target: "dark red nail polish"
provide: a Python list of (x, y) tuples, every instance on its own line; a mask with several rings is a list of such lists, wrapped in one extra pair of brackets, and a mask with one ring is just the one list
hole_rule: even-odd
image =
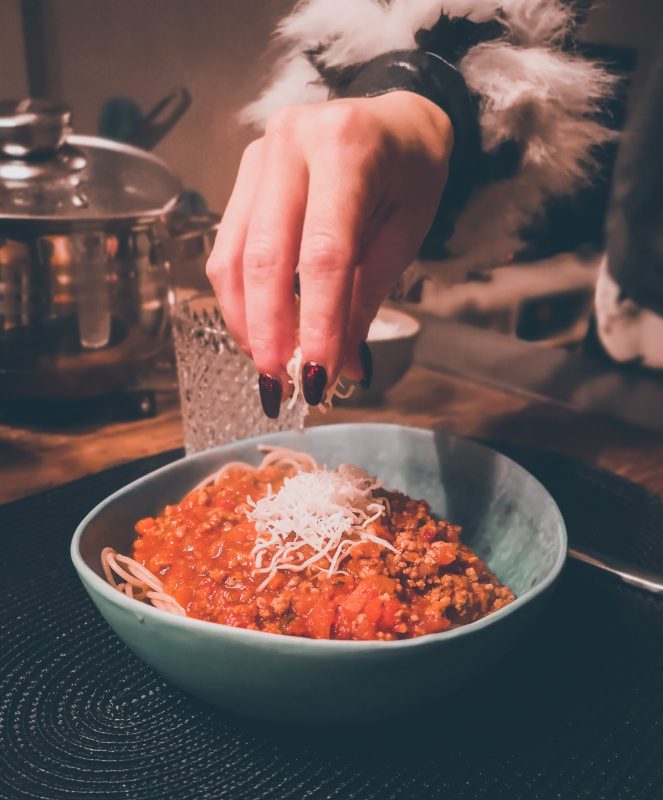
[(366, 389), (370, 388), (373, 375), (373, 360), (371, 351), (366, 341), (362, 340), (359, 346), (359, 353), (363, 376), (360, 383), (363, 388)]
[(282, 386), (279, 379), (269, 374), (261, 373), (259, 376), (259, 389), (260, 397), (263, 409), (266, 416), (272, 419), (278, 418), (280, 409), (282, 394)]
[(305, 400), (308, 404), (313, 406), (317, 405), (322, 401), (325, 388), (327, 384), (327, 374), (324, 367), (313, 362), (308, 362), (304, 364), (302, 372), (302, 387)]

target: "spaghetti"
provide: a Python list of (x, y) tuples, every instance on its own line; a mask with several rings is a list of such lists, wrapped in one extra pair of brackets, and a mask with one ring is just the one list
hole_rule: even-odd
[[(105, 547), (101, 553), (101, 564), (106, 579), (109, 584), (129, 597), (142, 601), (148, 601), (154, 606), (163, 610), (186, 616), (186, 612), (178, 602), (163, 590), (163, 582), (135, 559), (119, 554), (112, 547)], [(238, 469), (255, 473), (270, 466), (283, 471), (293, 470), (300, 473), (313, 472), (319, 469), (317, 462), (308, 454), (277, 446), (259, 445), (258, 449), (265, 454), (259, 466), (255, 467), (247, 462), (237, 461), (227, 462), (221, 468), (205, 478), (194, 487), (192, 492), (196, 492), (210, 486), (216, 486), (232, 471)], [(257, 571), (261, 572), (263, 552), (266, 548), (266, 543), (258, 546)], [(266, 585), (277, 570), (284, 567), (282, 561), (267, 570), (271, 573), (261, 586)], [(293, 563), (292, 569), (302, 568)], [(116, 577), (120, 578), (122, 582), (118, 583)]]
[[(186, 612), (174, 598), (163, 591), (163, 583), (141, 564), (134, 559), (117, 553), (112, 547), (105, 547), (101, 553), (101, 563), (106, 579), (111, 586), (124, 593), (131, 598), (142, 601), (150, 601), (152, 605), (162, 610), (185, 616)], [(114, 576), (121, 578), (125, 582), (117, 583)]]
[(110, 585), (128, 597), (172, 613), (233, 626), (274, 633), (329, 639), (397, 639), (437, 632), (474, 621), (511, 601), (514, 595), (459, 538), (460, 527), (434, 517), (426, 503), (386, 489), (377, 480), (355, 466), (343, 465), (333, 471), (320, 466), (310, 455), (281, 447), (259, 446), (263, 457), (257, 466), (237, 461), (227, 463), (198, 483), (181, 501), (137, 522), (132, 558), (105, 547), (101, 554), (103, 572)]

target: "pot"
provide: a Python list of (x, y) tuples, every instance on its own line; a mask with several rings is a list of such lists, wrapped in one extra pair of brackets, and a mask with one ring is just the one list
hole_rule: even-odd
[(161, 351), (168, 333), (167, 222), (180, 192), (179, 182), (160, 158), (135, 147), (96, 137), (72, 135), (67, 107), (47, 101), (0, 102), (0, 397), (43, 397), (82, 398), (126, 390), (140, 380)]
[(188, 297), (193, 293), (209, 292), (210, 288), (205, 271), (207, 260), (212, 250), (221, 218), (218, 213), (204, 212), (182, 214), (176, 211), (169, 219), (168, 255), (171, 268), (171, 282), (176, 296), (184, 292)]

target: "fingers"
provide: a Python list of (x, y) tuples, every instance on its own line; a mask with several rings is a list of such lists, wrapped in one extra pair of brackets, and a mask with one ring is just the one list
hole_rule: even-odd
[[(317, 404), (339, 372), (344, 354), (354, 271), (360, 250), (365, 223), (371, 215), (372, 180), (360, 153), (347, 140), (336, 148), (328, 136), (323, 146), (311, 153), (309, 160), (309, 191), (301, 241), (299, 268), (301, 288), (300, 323), (300, 338), (304, 363), (303, 388), (306, 400), (311, 404)], [(343, 119), (334, 121), (336, 125), (343, 125)]]
[(360, 380), (370, 383), (372, 367), (370, 354), (365, 343), (370, 326), (384, 300), (404, 270), (415, 258), (426, 231), (424, 214), (424, 226), (420, 214), (413, 214), (409, 210), (399, 211), (384, 218), (374, 239), (363, 253), (361, 263), (356, 269), (354, 277), (343, 374), (353, 380)]
[(225, 322), (238, 345), (250, 356), (250, 349), (246, 321), (243, 272), (243, 256), (252, 206), (259, 175), (262, 151), (262, 140), (257, 140), (247, 147), (242, 158), (233, 191), (225, 210), (218, 230), (213, 249), (206, 266), (206, 272), (221, 308)]
[(444, 160), (439, 153), (439, 132), (417, 105), (414, 122), (400, 110), (413, 102), (407, 98), (336, 101), (318, 106), (286, 109), (271, 120), (264, 138), (247, 148), (206, 270), (232, 334), (257, 363), (264, 406), (269, 416), (277, 415), (285, 379), (286, 366), (296, 344), (295, 269), (299, 270), (301, 297), (299, 313), (299, 337), (304, 361), (303, 390), (309, 404), (318, 404), (345, 362), (353, 378), (361, 370), (359, 347), (380, 304), (394, 281), (415, 255), (441, 193)]
[(298, 257), (307, 198), (308, 174), (306, 163), (294, 136), (295, 114), (291, 110), (271, 120), (264, 140), (260, 184), (255, 194), (243, 257), (247, 333), (250, 347), (258, 371), (283, 381), (286, 377), (286, 367), (295, 347), (296, 316), (294, 286), (294, 275)]

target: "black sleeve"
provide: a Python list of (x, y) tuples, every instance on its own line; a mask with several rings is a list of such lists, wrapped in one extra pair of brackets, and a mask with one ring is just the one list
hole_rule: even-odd
[(476, 107), (460, 72), (440, 56), (422, 50), (406, 50), (383, 54), (363, 64), (341, 70), (332, 74), (328, 69), (323, 76), (330, 87), (330, 98), (371, 97), (399, 90), (410, 91), (425, 97), (440, 107), (449, 116), (454, 132), (454, 145), (450, 159), (448, 179), (432, 230), (435, 239), (442, 241), (450, 237), (456, 216), (465, 204), (474, 183), (480, 155), (480, 137)]
[(607, 238), (608, 270), (622, 290), (623, 295), (663, 316), (663, 146), (663, 48), (659, 53), (623, 135), (615, 168), (612, 197), (607, 220)]

